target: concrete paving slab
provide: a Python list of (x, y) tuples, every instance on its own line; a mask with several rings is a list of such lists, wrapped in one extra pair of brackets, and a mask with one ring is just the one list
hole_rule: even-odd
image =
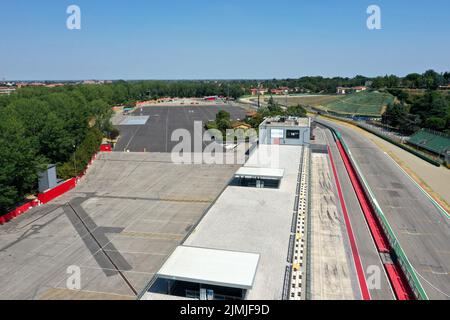
[(311, 161), (312, 171), (311, 184), (312, 199), (311, 222), (312, 231), (311, 240), (311, 266), (312, 274), (309, 276), (312, 278), (311, 295), (311, 300), (351, 300), (358, 299), (360, 295), (354, 265), (351, 259), (351, 253), (343, 217), (338, 208), (339, 203), (336, 196), (327, 155), (313, 153)]
[[(172, 163), (169, 154), (139, 154), (129, 153), (125, 155), (116, 152), (100, 155), (81, 182), (75, 189), (47, 204), (33, 209), (20, 217), (0, 227), (0, 299), (127, 299), (135, 297), (133, 289), (137, 292), (144, 289), (165, 259), (182, 240), (228, 183), (239, 166), (195, 164), (185, 165)], [(66, 288), (67, 270), (68, 266), (80, 266), (82, 273), (82, 289), (75, 292)], [(123, 273), (121, 277), (117, 268)]]

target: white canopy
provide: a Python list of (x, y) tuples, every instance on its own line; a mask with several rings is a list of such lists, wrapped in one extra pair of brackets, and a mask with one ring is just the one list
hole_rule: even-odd
[(162, 267), (157, 274), (158, 277), (167, 279), (230, 287), (245, 289), (251, 289), (252, 287), (259, 259), (259, 254), (196, 247), (182, 246), (178, 246)]
[(239, 170), (235, 173), (235, 177), (255, 178), (266, 179), (274, 179), (281, 180), (284, 174), (284, 169), (271, 168), (251, 167), (242, 167), (238, 169)]

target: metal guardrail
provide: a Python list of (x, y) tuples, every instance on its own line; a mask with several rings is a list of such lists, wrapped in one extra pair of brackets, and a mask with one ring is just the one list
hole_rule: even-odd
[(378, 132), (351, 119), (338, 117), (330, 115), (323, 115), (321, 116), (351, 124), (357, 126), (362, 129), (375, 135), (382, 139), (383, 139), (412, 154), (431, 164), (439, 167), (442, 164), (438, 161), (436, 161), (425, 155), (403, 144), (398, 142), (390, 137), (389, 137)]
[(354, 124), (356, 125), (360, 128), (373, 134), (384, 140), (385, 140), (410, 153), (435, 166), (439, 167), (442, 164), (438, 161), (434, 160), (423, 154), (399, 142), (398, 142), (392, 138), (387, 136), (368, 127), (358, 123)]
[[(311, 188), (311, 164), (308, 168), (309, 173), (308, 178), (308, 199), (307, 203), (306, 222), (306, 233), (307, 237), (306, 242), (306, 270), (305, 275), (306, 279), (305, 284), (305, 296), (304, 294), (306, 300), (311, 300), (311, 290), (312, 284), (311, 286), (312, 280), (311, 282), (312, 277), (311, 268), (311, 234), (312, 230), (311, 221), (311, 199), (312, 195)], [(309, 158), (311, 159), (311, 150), (309, 150), (310, 156)]]
[(374, 211), (378, 218), (381, 226), (393, 250), (398, 262), (404, 273), (416, 297), (424, 300), (428, 300), (428, 297), (420, 282), (416, 273), (399, 242), (394, 232), (368, 184), (363, 175), (351, 152), (346, 144), (339, 131), (328, 125), (316, 120), (320, 124), (328, 128), (334, 133), (341, 143), (348, 155), (351, 162), (355, 169), (357, 175), (366, 193)]

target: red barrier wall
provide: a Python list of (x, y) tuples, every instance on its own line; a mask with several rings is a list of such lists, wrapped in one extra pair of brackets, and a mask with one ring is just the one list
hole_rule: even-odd
[(406, 287), (403, 285), (408, 283), (406, 279), (403, 278), (403, 274), (401, 270), (396, 265), (392, 264), (384, 264), (385, 267), (396, 296), (398, 300), (413, 300), (414, 296), (409, 287)]
[(341, 186), (331, 151), (328, 145), (328, 152), (332, 168), (333, 174), (335, 178), (336, 185), (340, 202), (343, 213), (348, 235), (349, 237), (352, 253), (357, 273), (363, 300), (371, 300), (370, 293), (366, 281), (364, 272), (355, 238), (353, 232), (350, 220), (344, 199)]
[[(362, 185), (358, 178), (355, 170), (352, 165), (350, 160), (340, 141), (338, 139), (336, 143), (354, 188), (367, 222), (373, 238), (379, 252), (390, 253), (390, 245), (373, 211), (366, 194), (363, 189)], [(384, 263), (384, 265), (392, 287), (398, 300), (412, 300), (415, 298), (403, 273), (400, 267), (394, 264)]]
[(59, 185), (56, 187), (38, 195), (38, 200), (43, 204), (44, 204), (60, 196), (66, 192), (72, 189), (76, 186), (76, 178), (72, 178)]
[[(24, 213), (33, 207), (39, 205), (39, 203), (45, 204), (72, 189), (76, 186), (78, 182), (77, 180), (82, 178), (87, 172), (87, 167), (78, 177), (70, 179), (61, 184), (56, 187), (38, 195), (37, 199), (24, 204), (3, 216), (0, 216), (0, 225), (1, 225), (20, 215)], [(94, 154), (89, 162), (88, 167), (91, 165), (96, 158), (97, 154)], [(109, 151), (112, 151), (110, 145), (106, 145), (109, 147)]]
[(30, 201), (18, 207), (12, 211), (1, 217), (0, 218), (0, 224), (2, 224), (9, 221), (14, 218), (19, 216), (27, 211), (31, 208), (37, 204), (34, 203), (36, 202)]
[(337, 139), (336, 143), (352, 183), (364, 214), (370, 230), (378, 250), (386, 253), (390, 252), (390, 246), (388, 241), (384, 235), (382, 229), (373, 213), (370, 205), (362, 186), (352, 165), (345, 151), (342, 146), (341, 142)]

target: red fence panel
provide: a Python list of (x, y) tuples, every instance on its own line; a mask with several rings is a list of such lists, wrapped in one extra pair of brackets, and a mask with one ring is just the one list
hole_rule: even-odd
[(0, 217), (0, 224), (4, 224), (4, 223), (9, 221), (14, 218), (19, 216), (27, 211), (34, 206), (34, 202), (32, 201), (30, 201), (16, 208), (7, 214)]
[(413, 300), (414, 296), (413, 294), (407, 285), (407, 281), (404, 277), (402, 272), (400, 268), (393, 264), (384, 264), (389, 278), (396, 296), (398, 300)]
[(112, 150), (112, 148), (110, 144), (102, 144), (100, 147), (100, 151), (105, 152), (111, 152)]
[[(70, 179), (66, 181), (52, 189), (50, 189), (43, 193), (38, 194), (37, 199), (26, 203), (18, 207), (12, 211), (0, 217), (0, 225), (1, 225), (26, 212), (31, 208), (40, 204), (44, 204), (60, 196), (75, 187), (77, 183), (77, 179), (79, 179), (85, 175), (88, 169), (87, 167), (78, 177)], [(106, 149), (101, 151), (112, 151), (111, 145), (107, 144), (100, 146)], [(97, 154), (94, 154), (89, 163), (88, 168), (96, 158)]]
[(38, 195), (38, 200), (43, 204), (44, 204), (60, 196), (68, 191), (72, 189), (76, 186), (76, 178), (73, 178), (68, 180), (54, 188), (47, 191)]

